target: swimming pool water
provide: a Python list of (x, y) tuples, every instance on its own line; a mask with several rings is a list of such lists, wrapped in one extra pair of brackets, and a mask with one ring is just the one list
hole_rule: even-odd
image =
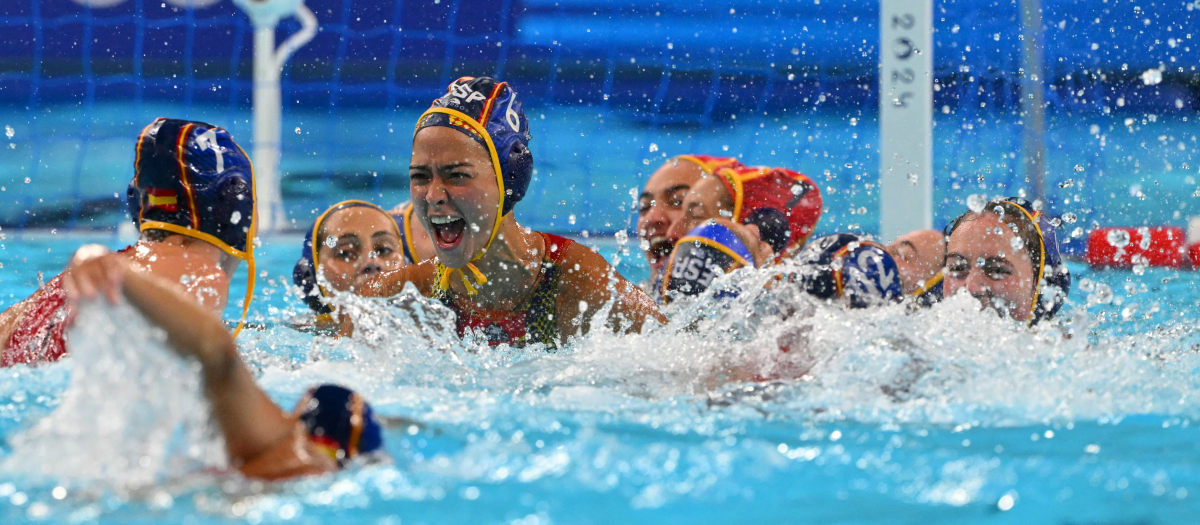
[[(744, 295), (726, 311), (675, 310), (676, 325), (640, 337), (594, 335), (557, 354), (479, 351), (428, 330), (392, 334), (378, 346), (319, 340), (285, 326), (299, 304), (284, 295), (300, 239), (269, 236), (259, 253), (262, 276), (252, 315), (266, 330), (248, 330), (238, 342), (267, 393), (288, 409), (311, 384), (330, 380), (360, 388), (389, 422), (386, 444), (395, 464), (351, 469), (333, 476), (263, 486), (204, 469), (220, 457), (204, 430), (190, 368), (164, 356), (150, 332), (112, 312), (126, 327), (110, 347), (84, 336), (78, 356), (53, 365), (0, 371), (0, 522), (199, 523), (814, 523), (1184, 523), (1200, 509), (1200, 352), (1195, 274), (1170, 270), (1096, 271), (1072, 264), (1076, 285), (1062, 326), (1075, 334), (1067, 340), (1050, 331), (1029, 332), (974, 310), (962, 297), (913, 315), (889, 308), (856, 316), (818, 307), (810, 318), (778, 321), (770, 307), (787, 297)], [(0, 287), (20, 299), (36, 286), (35, 269), (51, 277), (82, 241), (124, 246), (113, 235), (11, 233), (0, 256)], [(733, 367), (752, 370), (805, 363), (814, 367), (806, 380), (762, 383), (722, 383), (712, 371)], [(809, 353), (781, 359), (773, 342), (798, 330), (810, 330)], [(84, 332), (106, 326), (106, 314), (90, 310), (80, 317)], [(366, 304), (379, 323), (399, 314), (387, 308)], [(645, 271), (636, 253), (624, 259), (634, 274)], [(610, 240), (594, 240), (610, 258), (619, 250)], [(122, 421), (116, 428), (86, 427), (90, 420)], [(696, 316), (699, 332), (678, 329)], [(31, 430), (42, 419), (51, 429)]]

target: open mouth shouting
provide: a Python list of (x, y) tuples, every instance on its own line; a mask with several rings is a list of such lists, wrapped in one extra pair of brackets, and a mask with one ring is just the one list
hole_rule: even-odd
[(463, 218), (451, 216), (437, 216), (431, 215), (429, 219), (433, 229), (433, 237), (439, 248), (443, 250), (450, 250), (458, 246), (463, 239), (466, 222)]
[(655, 236), (650, 239), (650, 246), (649, 251), (653, 258), (660, 260), (669, 256), (674, 247), (674, 242), (669, 238), (661, 236)]

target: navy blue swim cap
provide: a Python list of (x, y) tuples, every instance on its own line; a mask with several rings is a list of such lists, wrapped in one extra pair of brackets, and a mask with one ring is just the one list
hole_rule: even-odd
[(325, 451), (342, 466), (357, 456), (371, 453), (381, 450), (383, 446), (383, 433), (370, 405), (358, 394), (341, 386), (325, 384), (309, 390), (296, 407), (297, 414), (307, 430), (310, 441)]
[(796, 256), (796, 261), (803, 267), (798, 278), (807, 293), (822, 299), (843, 298), (851, 308), (862, 308), (901, 301), (903, 297), (901, 281), (896, 263), (882, 246), (864, 237), (854, 234), (840, 233), (819, 238), (808, 245)]
[(205, 240), (244, 260), (250, 257), (256, 222), (253, 172), (250, 160), (225, 129), (201, 122), (159, 118), (144, 129), (138, 139), (135, 166), (135, 175), (128, 188), (127, 199), (132, 218), (140, 230), (161, 229)]
[[(730, 229), (714, 221), (708, 221), (693, 229), (678, 241), (666, 268), (661, 298), (665, 302), (669, 296), (668, 292), (676, 292), (685, 295), (698, 295), (708, 289), (711, 282), (716, 276), (746, 266), (754, 268), (755, 264), (752, 253)], [(717, 297), (730, 297), (737, 294), (732, 292), (723, 292)]]
[(209, 242), (234, 257), (248, 262), (249, 282), (243, 310), (243, 322), (253, 296), (255, 269), (253, 246), (257, 223), (254, 177), (250, 159), (225, 129), (202, 122), (159, 118), (143, 129), (138, 138), (136, 149), (135, 174), (127, 189), (127, 201), (132, 218), (140, 231), (159, 229)]
[[(346, 200), (338, 203), (330, 207), (315, 219), (312, 227), (307, 230), (305, 239), (302, 245), (302, 253), (293, 270), (293, 283), (300, 289), (301, 297), (307, 306), (319, 315), (331, 314), (332, 310), (325, 300), (327, 293), (317, 282), (317, 270), (319, 266), (319, 251), (314, 244), (319, 234), (324, 221), (335, 212), (343, 209), (357, 207), (367, 207), (376, 209), (394, 221), (395, 217), (375, 204), (366, 201), (352, 200)], [(398, 235), (401, 230), (397, 224)]]
[(489, 77), (463, 77), (451, 83), (446, 94), (433, 102), (432, 106), (418, 121), (413, 135), (428, 126), (442, 126), (458, 130), (482, 145), (492, 157), (501, 191), (501, 217), (508, 214), (516, 203), (523, 199), (528, 189), (533, 173), (533, 157), (528, 147), (531, 137), (528, 121), (523, 111), (523, 106), (516, 93), (508, 84)]

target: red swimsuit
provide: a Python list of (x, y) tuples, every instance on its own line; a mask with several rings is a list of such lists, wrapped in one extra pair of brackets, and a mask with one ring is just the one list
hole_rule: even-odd
[(67, 353), (64, 336), (67, 325), (67, 296), (62, 284), (62, 276), (58, 275), (37, 292), (16, 328), (11, 335), (0, 356), (0, 367), (9, 367), (19, 364), (28, 364), (57, 361)]

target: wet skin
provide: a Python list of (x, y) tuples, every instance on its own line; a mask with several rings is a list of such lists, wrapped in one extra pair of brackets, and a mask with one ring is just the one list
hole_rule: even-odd
[(654, 275), (661, 273), (666, 263), (666, 256), (672, 251), (673, 243), (668, 235), (671, 226), (682, 218), (684, 214), (683, 201), (686, 194), (705, 172), (693, 162), (672, 159), (662, 165), (648, 180), (639, 198), (639, 216), (637, 226), (637, 231), (639, 238), (649, 243), (649, 249), (643, 250)]
[(1013, 239), (1019, 238), (1009, 225), (1011, 218), (1002, 220), (993, 212), (986, 212), (973, 218), (969, 217), (954, 231), (949, 240), (945, 284), (945, 294), (950, 296), (965, 290), (978, 300), (984, 308), (994, 308), (997, 312), (1019, 321), (1028, 321), (1031, 316), (1034, 297), (1035, 271), (1027, 250), (1019, 243), (1015, 249)]
[(945, 237), (943, 233), (935, 230), (918, 230), (898, 237), (895, 241), (886, 247), (896, 262), (902, 282), (903, 294), (908, 295), (913, 293), (943, 269), (946, 251)]
[[(136, 270), (156, 275), (209, 311), (219, 315), (226, 307), (231, 276), (235, 272), (240, 260), (226, 255), (221, 249), (205, 241), (180, 235), (170, 235), (160, 242), (142, 240), (135, 244), (133, 249), (117, 256), (127, 258)], [(0, 347), (6, 346), (13, 332), (19, 325), (27, 312), (46, 292), (40, 289), (28, 298), (12, 306), (0, 315)]]
[(328, 216), (322, 223), (318, 243), (318, 263), (323, 276), (332, 288), (339, 291), (350, 290), (366, 277), (384, 271), (396, 269), (404, 265), (397, 226), (390, 216), (376, 209), (362, 206), (341, 209)]

